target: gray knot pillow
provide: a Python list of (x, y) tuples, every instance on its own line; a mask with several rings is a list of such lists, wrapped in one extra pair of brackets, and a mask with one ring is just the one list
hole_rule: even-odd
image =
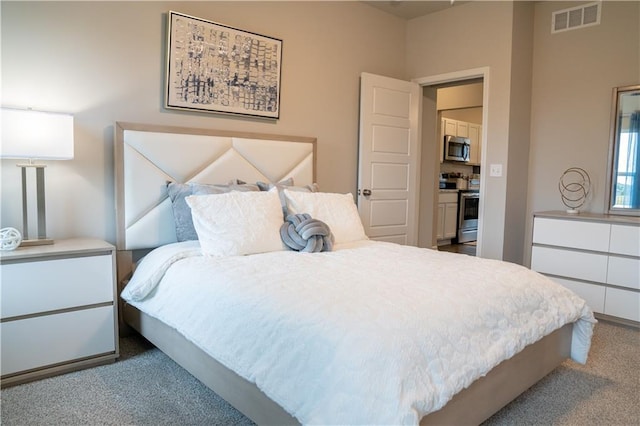
[(334, 241), (333, 235), (327, 224), (319, 220), (313, 218), (307, 213), (288, 215), (285, 222), (280, 229), (281, 238), (285, 245), (295, 251), (307, 252), (314, 253), (312, 252), (331, 251)]

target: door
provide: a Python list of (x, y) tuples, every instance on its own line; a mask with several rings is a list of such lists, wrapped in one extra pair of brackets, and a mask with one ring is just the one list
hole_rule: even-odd
[(402, 244), (416, 245), (417, 238), (419, 155), (419, 142), (420, 88), (418, 84), (362, 72), (361, 78), (358, 195), (358, 207), (365, 231), (371, 239), (394, 242)]

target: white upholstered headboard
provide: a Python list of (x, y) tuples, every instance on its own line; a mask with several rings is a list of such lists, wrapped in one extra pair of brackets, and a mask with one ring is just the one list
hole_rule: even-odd
[(150, 249), (176, 241), (171, 203), (165, 187), (168, 181), (183, 183), (192, 182), (225, 184), (234, 178), (250, 183), (259, 181), (275, 183), (291, 177), (297, 186), (315, 183), (316, 138), (296, 137), (201, 129), (117, 122), (115, 128), (115, 176), (117, 248), (121, 250)]

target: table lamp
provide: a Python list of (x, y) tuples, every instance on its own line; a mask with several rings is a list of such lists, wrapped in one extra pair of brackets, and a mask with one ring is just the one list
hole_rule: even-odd
[[(35, 160), (59, 160), (72, 159), (74, 154), (73, 116), (68, 114), (38, 111), (27, 109), (1, 108), (2, 137), (0, 144), (0, 158), (7, 159), (23, 159), (29, 162), (16, 165), (21, 168), (22, 180), (23, 239), (21, 246), (52, 244), (53, 240), (46, 238), (45, 188), (44, 173), (45, 164), (35, 164)], [(36, 239), (29, 239), (27, 169), (35, 169), (36, 177), (37, 235)]]

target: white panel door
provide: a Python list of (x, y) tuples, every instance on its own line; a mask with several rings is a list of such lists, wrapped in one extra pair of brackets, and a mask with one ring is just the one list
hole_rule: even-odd
[(358, 192), (358, 207), (365, 231), (371, 239), (390, 241), (412, 245), (417, 243), (417, 215), (419, 140), (420, 89), (418, 84), (362, 72), (361, 79), (359, 161)]

